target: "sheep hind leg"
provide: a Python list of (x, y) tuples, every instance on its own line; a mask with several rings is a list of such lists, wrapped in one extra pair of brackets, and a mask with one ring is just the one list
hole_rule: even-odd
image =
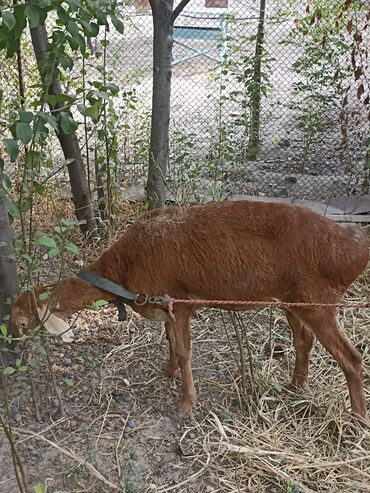
[(172, 377), (176, 377), (179, 373), (180, 366), (179, 365), (179, 360), (176, 351), (176, 340), (174, 330), (169, 320), (165, 322), (166, 337), (168, 341), (169, 345), (169, 349), (170, 357), (168, 362), (165, 368), (165, 372), (167, 376)]
[(291, 309), (302, 323), (309, 327), (321, 343), (337, 362), (345, 375), (347, 382), (350, 396), (352, 412), (358, 418), (365, 420), (367, 412), (362, 372), (362, 356), (352, 345), (346, 337), (341, 332), (337, 320), (336, 309), (326, 307), (325, 308), (307, 309), (299, 308)]

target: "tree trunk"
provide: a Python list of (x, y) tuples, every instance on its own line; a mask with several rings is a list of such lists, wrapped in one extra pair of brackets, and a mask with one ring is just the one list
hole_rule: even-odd
[[(0, 324), (8, 325), (10, 310), (12, 300), (19, 291), (19, 286), (17, 278), (16, 267), (14, 256), (13, 241), (13, 237), (12, 230), (9, 223), (7, 210), (4, 199), (2, 183), (3, 180), (1, 167), (0, 170)], [(0, 364), (2, 359), (1, 355), (8, 361), (12, 360), (14, 353), (8, 352), (14, 350), (14, 344), (7, 344), (4, 340), (0, 339)], [(10, 327), (8, 330), (10, 334)]]
[(165, 204), (166, 188), (166, 176), (168, 164), (169, 144), (170, 105), (171, 89), (173, 32), (173, 25), (175, 20), (190, 0), (181, 0), (177, 7), (173, 10), (173, 0), (150, 0), (152, 12), (154, 33), (153, 42), (153, 81), (152, 100), (151, 133), (149, 156), (149, 163), (147, 187), (147, 194), (149, 209), (161, 207)]
[(173, 22), (172, 18), (173, 10), (173, 0), (165, 0), (158, 2), (155, 0), (151, 0), (154, 32), (153, 45), (153, 81), (152, 104), (151, 134), (149, 156), (149, 167), (148, 172), (147, 195), (150, 209), (163, 206), (165, 202), (166, 173), (168, 164), (169, 140), (170, 103), (171, 89), (172, 63), (172, 49), (173, 41), (172, 32)]
[[(76, 134), (66, 135), (59, 126), (58, 138), (66, 161), (68, 162), (67, 167), (69, 175), (72, 195), (76, 215), (79, 220), (87, 221), (81, 225), (81, 230), (85, 233), (95, 234), (96, 230), (96, 222), (86, 175), (80, 148)], [(41, 25), (31, 29), (31, 34), (33, 46), (37, 62), (40, 67), (40, 62), (47, 60), (48, 56), (46, 48), (47, 42), (47, 34), (45, 26)], [(53, 78), (48, 90), (49, 94), (54, 95), (62, 94), (62, 89), (59, 81), (54, 73)], [(61, 111), (63, 103), (58, 102), (54, 107), (50, 105), (50, 108), (54, 115)], [(69, 163), (68, 160), (74, 160)]]
[(266, 0), (260, 0), (260, 4), (259, 17), (256, 40), (255, 54), (253, 72), (251, 104), (251, 115), (250, 134), (248, 146), (248, 157), (251, 159), (256, 159), (260, 146), (260, 124), (261, 102), (261, 69), (263, 52), (264, 38), (265, 11), (266, 7)]

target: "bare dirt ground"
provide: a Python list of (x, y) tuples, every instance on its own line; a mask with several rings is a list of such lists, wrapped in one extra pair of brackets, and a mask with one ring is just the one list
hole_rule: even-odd
[[(61, 398), (57, 394), (42, 349), (33, 349), (39, 366), (28, 373), (17, 373), (6, 378), (7, 412), (4, 406), (4, 388), (1, 388), (0, 412), (11, 423), (16, 446), (31, 486), (41, 483), (48, 484), (47, 492), (85, 493), (150, 493), (180, 492), (185, 493), (303, 493), (323, 492), (364, 493), (370, 491), (370, 427), (357, 425), (350, 416), (347, 388), (342, 372), (327, 353), (317, 344), (312, 354), (310, 390), (290, 392), (285, 386), (293, 370), (294, 358), (290, 333), (280, 310), (267, 308), (243, 314), (241, 325), (227, 313), (210, 310), (199, 312), (193, 321), (193, 369), (199, 400), (191, 417), (184, 419), (177, 414), (177, 402), (181, 388), (179, 379), (168, 379), (162, 370), (168, 356), (167, 344), (161, 323), (149, 322), (131, 311), (126, 322), (118, 322), (116, 310), (108, 307), (97, 311), (83, 311), (75, 322), (76, 341), (70, 345), (54, 339), (49, 340), (49, 354)], [(364, 357), (365, 384), (369, 403), (370, 334), (370, 310), (341, 309), (340, 318), (344, 330)], [(0, 433), (0, 493), (18, 492), (7, 439)], [(370, 300), (369, 269), (356, 283), (348, 294), (347, 300), (358, 302)], [(58, 266), (55, 261), (42, 267), (40, 282), (55, 279)], [(85, 246), (84, 257), (90, 257), (95, 248)]]

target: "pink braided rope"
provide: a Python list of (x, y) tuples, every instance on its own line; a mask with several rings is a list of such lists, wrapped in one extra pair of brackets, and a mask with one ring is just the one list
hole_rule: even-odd
[(188, 305), (202, 307), (212, 306), (213, 308), (217, 307), (222, 308), (226, 306), (238, 308), (239, 307), (262, 307), (267, 306), (284, 307), (288, 308), (293, 307), (317, 307), (361, 309), (370, 308), (370, 302), (362, 303), (336, 303), (302, 302), (291, 302), (269, 301), (238, 301), (216, 300), (189, 300), (172, 298), (166, 295), (164, 298), (164, 304), (167, 306), (169, 315), (171, 319), (175, 320), (173, 310), (175, 305)]

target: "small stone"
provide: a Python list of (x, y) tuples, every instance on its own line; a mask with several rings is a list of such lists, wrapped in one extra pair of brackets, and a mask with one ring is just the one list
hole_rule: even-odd
[(124, 398), (124, 394), (120, 393), (116, 391), (113, 391), (112, 394), (113, 399), (117, 402), (123, 401), (125, 400)]
[(286, 177), (285, 177), (284, 181), (288, 183), (294, 184), (297, 183), (298, 179), (297, 177), (293, 176), (288, 176)]
[(92, 400), (92, 404), (95, 406), (99, 405), (99, 399), (97, 398), (93, 398)]
[(70, 426), (74, 428), (77, 426), (77, 421), (73, 420), (70, 422)]
[(60, 407), (60, 403), (59, 399), (53, 399), (51, 403), (52, 407), (54, 408), (58, 408)]
[(126, 393), (125, 393), (123, 397), (124, 402), (126, 403), (130, 403), (134, 400), (132, 396), (130, 394)]
[(10, 413), (13, 417), (18, 414), (19, 414), (19, 412), (17, 406), (15, 404), (11, 404), (9, 408)]
[(70, 367), (72, 364), (72, 360), (69, 358), (64, 358), (63, 362), (63, 366), (68, 367)]
[(136, 427), (136, 425), (133, 420), (129, 420), (126, 425), (125, 427), (124, 434), (126, 436), (132, 432)]
[(176, 484), (181, 482), (182, 475), (182, 471), (174, 471), (172, 474), (172, 481)]

